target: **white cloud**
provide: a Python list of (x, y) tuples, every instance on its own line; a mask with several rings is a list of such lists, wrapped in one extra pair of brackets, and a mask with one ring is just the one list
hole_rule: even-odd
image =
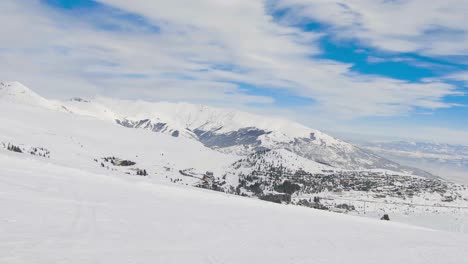
[[(0, 27), (0, 79), (16, 79), (45, 92), (57, 96), (73, 94), (89, 94), (98, 93), (123, 97), (143, 97), (154, 100), (179, 100), (244, 106), (248, 103), (273, 104), (273, 99), (268, 96), (249, 95), (233, 82), (267, 87), (271, 89), (284, 89), (296, 95), (315, 100), (314, 113), (337, 117), (384, 116), (408, 113), (415, 108), (435, 109), (453, 107), (442, 100), (445, 96), (459, 94), (454, 87), (441, 81), (413, 83), (383, 77), (357, 74), (349, 69), (353, 65), (315, 58), (321, 52), (318, 44), (321, 34), (303, 32), (299, 29), (279, 24), (269, 15), (264, 1), (241, 0), (235, 1), (207, 0), (193, 1), (187, 0), (155, 1), (99, 0), (105, 4), (140, 15), (160, 28), (160, 32), (155, 34), (129, 26), (125, 32), (101, 30), (83, 20), (66, 16), (59, 12), (44, 8), (38, 1), (21, 1), (5, 0), (0, 3), (0, 8), (5, 15), (0, 18), (0, 24), (9, 26)], [(346, 13), (343, 18), (346, 23), (354, 23), (354, 13)], [(119, 21), (126, 27), (125, 21)], [(323, 3), (319, 0), (311, 2)]]
[(454, 129), (434, 126), (414, 125), (396, 126), (391, 124), (387, 125), (374, 126), (372, 125), (362, 125), (356, 126), (355, 124), (351, 126), (359, 132), (350, 133), (350, 126), (333, 127), (333, 131), (338, 135), (349, 140), (368, 142), (375, 140), (394, 140), (415, 141), (439, 143), (460, 144), (468, 145), (468, 131), (461, 129)]
[(295, 15), (305, 18), (327, 23), (333, 27), (333, 31), (341, 38), (355, 38), (369, 45), (383, 50), (395, 52), (415, 52), (436, 55), (468, 55), (468, 2), (464, 0), (391, 0), (387, 1), (375, 0), (339, 0), (335, 1), (323, 0), (278, 0), (279, 7), (291, 8)]
[(446, 79), (458, 81), (464, 82), (467, 87), (468, 87), (468, 71), (461, 71), (463, 72), (458, 72), (451, 74), (448, 75), (444, 77)]

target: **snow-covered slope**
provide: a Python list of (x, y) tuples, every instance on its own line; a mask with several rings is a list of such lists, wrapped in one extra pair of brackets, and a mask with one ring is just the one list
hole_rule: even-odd
[[(303, 158), (299, 156), (294, 153), (287, 150), (279, 149), (280, 150), (263, 151), (252, 154), (232, 165), (235, 166), (241, 164), (253, 164), (255, 170), (262, 170), (266, 167), (273, 166), (277, 166), (281, 165), (284, 169), (298, 171), (296, 170), (301, 170), (306, 171), (312, 173), (321, 173), (325, 170), (334, 170), (335, 168)], [(244, 166), (247, 168), (252, 168), (252, 166)]]
[(76, 113), (85, 114), (104, 119), (114, 120), (119, 124), (127, 127), (148, 129), (153, 131), (169, 134), (176, 137), (181, 136), (198, 140), (208, 147), (227, 153), (242, 155), (247, 155), (263, 149), (287, 149), (305, 158), (339, 168), (352, 169), (384, 169), (427, 176), (432, 176), (421, 170), (403, 166), (328, 135), (324, 133), (290, 121), (255, 115), (243, 112), (184, 103), (173, 103), (161, 102), (155, 103), (118, 100), (100, 98), (90, 102), (75, 102), (66, 104), (67, 108)]
[(41, 107), (49, 109), (58, 109), (59, 104), (55, 102), (46, 99), (42, 97), (25, 86), (18, 82), (0, 82), (0, 102), (9, 102), (17, 104), (21, 104), (25, 105)]
[(282, 167), (286, 171), (297, 171), (302, 170), (311, 173), (321, 173), (325, 170), (336, 170), (336, 169), (327, 165), (315, 162), (299, 156), (292, 152), (282, 149), (277, 150), (270, 150), (260, 151), (249, 155), (239, 160), (231, 165), (231, 172), (233, 170), (245, 175), (247, 175), (255, 171), (264, 171), (271, 167)]
[(400, 165), (370, 152), (311, 128), (285, 120), (265, 117), (228, 109), (223, 109), (185, 103), (179, 103), (131, 101), (102, 98), (87, 100), (77, 98), (64, 102), (58, 103), (49, 101), (39, 96), (32, 91), (18, 83), (3, 84), (5, 88), (3, 92), (9, 95), (10, 101), (29, 102), (51, 109), (55, 109), (115, 122), (123, 126), (133, 128), (140, 128), (170, 135), (174, 137), (183, 137), (199, 141), (208, 147), (226, 153), (240, 155), (248, 155), (260, 150), (270, 149), (277, 150), (283, 149), (288, 150), (304, 158), (338, 168), (349, 169), (383, 169), (424, 176), (432, 176), (425, 171)]
[(338, 264), (346, 263), (379, 264), (407, 263), (416, 264), (461, 264), (468, 260), (468, 236), (462, 234), (441, 232), (395, 223), (326, 212), (300, 207), (281, 205), (208, 191), (158, 183), (151, 183), (145, 178), (110, 176), (99, 172), (93, 173), (49, 162), (42, 159), (24, 159), (21, 154), (0, 152), (0, 262), (11, 264), (35, 263), (40, 264), (58, 263), (69, 264), (108, 263), (118, 264), (137, 263), (258, 263), (262, 264), (307, 263)]
[(294, 153), (283, 149), (279, 149), (277, 150), (266, 150), (253, 153), (242, 158), (235, 162), (225, 170), (225, 180), (232, 186), (238, 186), (240, 181), (244, 176), (249, 175), (268, 174), (271, 169), (281, 168), (283, 176), (287, 173), (302, 170), (312, 174), (313, 173), (321, 173), (325, 170), (336, 170), (335, 168), (301, 157)]
[[(283, 202), (300, 204), (305, 199), (309, 199), (313, 196), (326, 196), (330, 193), (336, 194), (337, 198), (363, 198), (385, 203), (388, 197), (403, 204), (429, 197), (426, 203), (434, 209), (428, 213), (439, 210), (440, 206), (456, 206), (465, 208), (468, 200), (468, 193), (465, 187), (435, 179), (415, 177), (384, 170), (346, 170), (330, 166), (301, 156), (286, 147), (258, 151), (242, 156), (233, 155), (231, 151), (221, 151), (215, 148), (210, 148), (190, 135), (176, 137), (166, 133), (157, 133), (144, 129), (130, 129), (117, 125), (111, 117), (120, 113), (110, 112), (107, 107), (97, 108), (98, 105), (76, 98), (68, 103), (65, 111), (61, 104), (45, 107), (37, 97), (31, 96), (34, 100), (23, 100), (19, 97), (9, 95), (0, 99), (0, 112), (9, 114), (0, 115), (0, 155), (13, 156), (26, 162), (37, 162), (47, 167), (59, 167), (84, 174), (103, 175), (156, 184), (167, 184), (174, 183), (205, 188), (262, 199)], [(73, 104), (89, 104), (87, 110), (93, 114), (74, 114)], [(29, 172), (35, 172), (34, 165), (26, 165), (23, 169)], [(101, 111), (106, 114), (96, 118), (95, 111)], [(11, 169), (13, 165), (7, 164), (4, 168)]]
[[(9, 115), (0, 115), (0, 150), (3, 145), (12, 144), (28, 152), (32, 148), (45, 148), (51, 153), (49, 161), (65, 166), (98, 172), (117, 170), (121, 173), (129, 172), (134, 176), (136, 169), (146, 169), (156, 181), (161, 179), (156, 175), (164, 175), (174, 179), (179, 176), (178, 170), (193, 168), (199, 172), (213, 171), (219, 175), (224, 171), (224, 167), (235, 161), (238, 157), (218, 152), (204, 146), (199, 142), (184, 138), (175, 138), (168, 135), (154, 133), (145, 130), (127, 129), (111, 123), (83, 116), (8, 102), (1, 102), (0, 111)], [(102, 158), (115, 157), (120, 159), (134, 161), (136, 165), (128, 168), (120, 167), (114, 167)]]

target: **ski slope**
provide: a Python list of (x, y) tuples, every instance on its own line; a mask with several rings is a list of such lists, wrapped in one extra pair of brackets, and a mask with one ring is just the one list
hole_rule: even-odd
[(225, 263), (383, 263), (447, 263), (465, 263), (468, 258), (468, 235), (435, 231), (398, 224), (292, 206), (279, 205), (271, 203), (181, 186), (150, 183), (146, 178), (134, 178), (97, 174), (53, 164), (38, 158), (24, 159), (21, 154), (1, 152), (0, 157), (0, 232), (0, 263), (45, 263)]

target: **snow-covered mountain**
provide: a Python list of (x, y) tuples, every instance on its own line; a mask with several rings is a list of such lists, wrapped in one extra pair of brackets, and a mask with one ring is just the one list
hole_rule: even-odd
[(27, 87), (20, 83), (15, 81), (16, 82), (0, 82), (0, 99), (4, 102), (9, 102), (19, 104), (34, 106), (39, 106), (44, 108), (53, 109), (57, 109), (60, 105), (56, 102), (50, 101), (42, 97)]
[(182, 137), (196, 140), (208, 147), (226, 153), (240, 155), (246, 155), (254, 153), (260, 150), (288, 150), (304, 158), (336, 168), (349, 169), (383, 169), (424, 176), (433, 176), (422, 170), (400, 165), (373, 153), (328, 135), (322, 132), (291, 121), (266, 117), (228, 109), (223, 109), (185, 103), (130, 101), (105, 98), (98, 98), (91, 100), (76, 98), (63, 102), (48, 101), (19, 83), (2, 83), (3, 92), (0, 96), (9, 100), (73, 113), (110, 121), (126, 127), (145, 129), (160, 133), (168, 134), (174, 137)]
[[(334, 155), (340, 154), (332, 151), (348, 147), (350, 152), (358, 148), (314, 130), (292, 123), (270, 123), (273, 119), (269, 119), (234, 111), (201, 107), (188, 104), (159, 104), (101, 99), (91, 101), (78, 98), (64, 102), (46, 100), (18, 83), (3, 83), (0, 88), (0, 113), (7, 113), (0, 116), (0, 160), (12, 156), (22, 164), (35, 163), (48, 167), (57, 166), (77, 174), (101, 175), (133, 179), (150, 183), (187, 185), (276, 202), (294, 204), (328, 210), (346, 209), (347, 213), (368, 214), (372, 211), (379, 215), (391, 203), (392, 217), (402, 212), (396, 204), (403, 204), (413, 210), (415, 202), (423, 206), (425, 214), (447, 213), (447, 217), (453, 216), (452, 208), (467, 208), (468, 188), (440, 179), (416, 176), (382, 168), (352, 170), (327, 164), (321, 160), (314, 160), (293, 148), (294, 141), (287, 144), (289, 138), (300, 137), (312, 131), (317, 136), (309, 141), (323, 140), (323, 144), (317, 144)], [(138, 121), (149, 115), (153, 123), (161, 122), (167, 125), (156, 134), (153, 128), (141, 129), (128, 128), (118, 124), (116, 120), (128, 120), (131, 115)], [(229, 138), (219, 142), (238, 142), (236, 146), (220, 146), (220, 143), (208, 144), (207, 140), (214, 142), (220, 136)], [(376, 205), (371, 208), (359, 206), (362, 200)], [(211, 136), (198, 133), (195, 128), (210, 130)], [(248, 116), (257, 120), (260, 125), (252, 128)], [(236, 134), (241, 126), (245, 126), (243, 137)], [(310, 202), (316, 197), (323, 197), (323, 202)], [(36, 173), (32, 167), (22, 168), (29, 173)], [(287, 131), (295, 125), (299, 130)], [(200, 114), (194, 109), (202, 109)], [(339, 199), (347, 201), (338, 203)]]

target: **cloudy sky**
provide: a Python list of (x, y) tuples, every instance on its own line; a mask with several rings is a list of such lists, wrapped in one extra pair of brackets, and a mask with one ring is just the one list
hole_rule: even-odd
[(74, 96), (92, 97), (96, 95), (156, 101), (183, 101), (235, 108), (263, 114), (283, 116), (342, 137), (365, 139), (409, 139), (468, 144), (468, 0), (196, 0), (0, 0), (0, 80), (18, 80), (46, 97), (63, 98)]

